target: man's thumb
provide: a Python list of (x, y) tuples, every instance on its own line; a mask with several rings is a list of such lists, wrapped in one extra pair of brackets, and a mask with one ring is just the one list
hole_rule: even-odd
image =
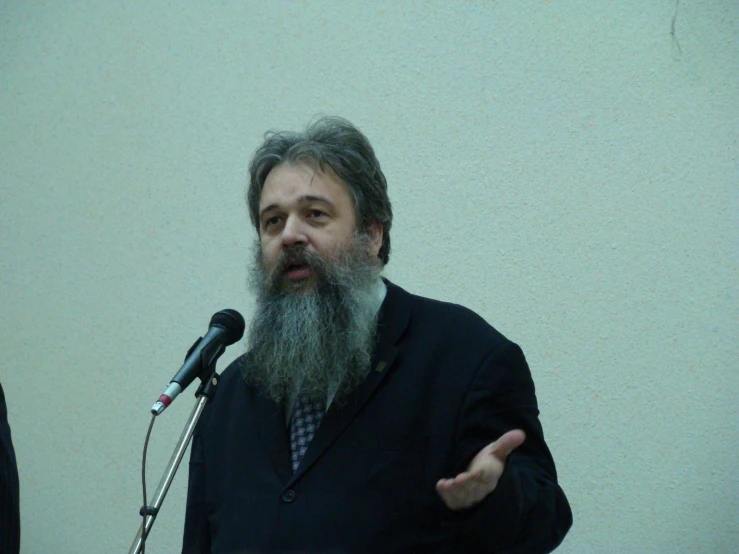
[(508, 432), (503, 435), (493, 444), (492, 453), (502, 460), (505, 460), (510, 453), (518, 447), (525, 441), (526, 437), (525, 433), (521, 429), (517, 429)]

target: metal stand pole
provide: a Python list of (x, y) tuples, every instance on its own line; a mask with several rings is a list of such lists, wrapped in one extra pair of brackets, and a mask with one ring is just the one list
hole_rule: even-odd
[(198, 421), (207, 403), (212, 397), (215, 392), (219, 377), (217, 373), (212, 373), (211, 377), (202, 383), (196, 394), (198, 398), (197, 403), (190, 415), (160, 482), (152, 498), (152, 503), (141, 508), (140, 514), (143, 518), (144, 509), (146, 513), (146, 519), (141, 524), (128, 554), (140, 554), (144, 540), (150, 532), (159, 510), (162, 504), (193, 434)]

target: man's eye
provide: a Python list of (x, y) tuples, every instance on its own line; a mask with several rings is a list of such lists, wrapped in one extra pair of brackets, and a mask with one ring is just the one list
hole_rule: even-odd
[(265, 220), (264, 225), (265, 229), (270, 227), (278, 224), (280, 220), (280, 216), (274, 216)]
[(316, 209), (311, 209), (313, 210), (310, 210), (309, 214), (311, 218), (318, 218), (322, 217), (326, 215), (326, 213), (320, 210)]

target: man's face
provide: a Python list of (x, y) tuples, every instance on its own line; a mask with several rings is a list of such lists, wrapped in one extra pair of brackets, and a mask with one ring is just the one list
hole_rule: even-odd
[[(349, 248), (357, 229), (357, 223), (353, 201), (346, 184), (331, 171), (324, 172), (303, 164), (282, 164), (271, 170), (267, 177), (261, 196), (259, 210), (259, 225), (261, 249), (264, 265), (273, 283), (280, 288), (304, 290), (315, 286), (317, 279), (316, 271), (301, 252), (306, 251), (317, 254), (326, 259), (333, 259)], [(369, 229), (372, 239), (371, 254), (376, 256), (382, 242), (382, 229), (378, 224)]]

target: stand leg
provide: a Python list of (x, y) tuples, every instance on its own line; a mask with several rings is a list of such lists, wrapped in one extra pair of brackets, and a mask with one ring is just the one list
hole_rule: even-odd
[[(209, 399), (209, 395), (199, 396), (198, 401), (191, 414), (181, 435), (159, 485), (154, 493), (145, 522), (142, 521), (137, 534), (130, 549), (128, 554), (140, 554), (144, 538), (149, 534), (157, 514), (162, 504), (194, 432), (197, 423)], [(217, 383), (218, 376), (214, 374), (213, 378), (216, 382), (212, 385)]]

